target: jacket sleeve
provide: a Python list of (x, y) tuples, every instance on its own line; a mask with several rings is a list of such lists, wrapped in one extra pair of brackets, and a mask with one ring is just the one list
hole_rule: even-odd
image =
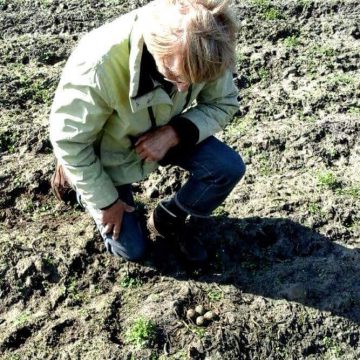
[(55, 155), (64, 168), (72, 183), (80, 194), (83, 200), (89, 205), (96, 208), (103, 208), (117, 200), (118, 194), (113, 182), (104, 170), (100, 161), (94, 151), (94, 144), (100, 135), (107, 120), (113, 111), (110, 100), (106, 92), (106, 87), (97, 69), (87, 69), (83, 71), (79, 69), (65, 69), (62, 79), (56, 92), (50, 116), (50, 137), (54, 150)]
[(193, 122), (199, 130), (199, 137), (198, 142), (200, 142), (206, 138), (222, 130), (231, 119), (238, 109), (239, 105), (237, 100), (238, 90), (233, 81), (231, 71), (227, 70), (223, 76), (215, 80), (205, 84), (197, 97), (196, 102), (197, 104), (181, 114), (181, 116)]

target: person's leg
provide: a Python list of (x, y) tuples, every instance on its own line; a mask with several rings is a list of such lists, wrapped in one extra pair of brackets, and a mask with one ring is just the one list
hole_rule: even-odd
[(199, 240), (192, 236), (191, 232), (186, 225), (186, 219), (189, 214), (192, 217), (206, 217), (210, 215), (212, 211), (222, 203), (243, 176), (245, 172), (245, 166), (240, 156), (228, 146), (212, 136), (199, 144), (190, 152), (188, 152), (180, 159), (172, 164), (177, 165), (190, 172), (190, 176), (188, 180), (175, 195), (170, 199), (161, 201), (154, 210), (149, 218), (148, 225), (150, 230), (166, 238), (175, 239), (178, 243), (181, 252), (188, 261), (199, 263), (204, 263), (207, 258), (207, 252)]
[(228, 146), (214, 137), (209, 137), (195, 147), (193, 151), (188, 156), (177, 161), (174, 165), (177, 165), (190, 172), (190, 176), (188, 180), (175, 195), (164, 204), (171, 210), (181, 213), (177, 208), (188, 214), (195, 216), (204, 217), (209, 216), (213, 210), (219, 206), (226, 198), (245, 173), (245, 165), (239, 154)]
[[(107, 251), (116, 256), (122, 257), (129, 261), (137, 261), (144, 257), (146, 248), (146, 239), (142, 231), (137, 217), (136, 212), (125, 212), (123, 216), (120, 235), (117, 240), (112, 240), (112, 234), (104, 234), (104, 226), (99, 221), (100, 210), (91, 208), (85, 205), (86, 209), (94, 219), (106, 246)], [(119, 198), (129, 205), (134, 206), (134, 201), (131, 188), (131, 185), (124, 185), (117, 188), (119, 194)]]

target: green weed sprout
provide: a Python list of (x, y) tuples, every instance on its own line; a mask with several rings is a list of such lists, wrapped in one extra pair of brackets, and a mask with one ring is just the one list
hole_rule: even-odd
[(207, 291), (207, 295), (210, 301), (215, 301), (213, 302), (220, 301), (222, 299), (223, 295), (223, 293), (219, 290), (212, 288), (214, 289), (210, 289)]
[(334, 190), (340, 187), (341, 185), (341, 183), (340, 182), (332, 172), (319, 173), (317, 178), (319, 186), (330, 188), (328, 189)]
[(121, 279), (120, 284), (123, 288), (133, 288), (140, 287), (142, 284), (142, 280), (136, 276), (126, 275)]
[(271, 7), (265, 11), (264, 15), (265, 19), (269, 20), (273, 20), (282, 19), (283, 16), (282, 15), (280, 12), (280, 11), (273, 7)]
[(299, 39), (296, 35), (291, 35), (293, 36), (286, 37), (284, 40), (284, 45), (288, 48), (292, 48), (298, 46), (300, 44), (300, 40)]
[(125, 335), (125, 339), (126, 343), (135, 345), (138, 347), (143, 347), (151, 344), (155, 341), (156, 337), (156, 324), (151, 320), (147, 319), (143, 317), (136, 319), (130, 328), (126, 331)]

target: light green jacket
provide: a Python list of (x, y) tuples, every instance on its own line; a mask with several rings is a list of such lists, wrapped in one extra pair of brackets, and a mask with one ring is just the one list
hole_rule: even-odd
[[(83, 199), (88, 205), (97, 208), (103, 208), (114, 202), (118, 196), (115, 186), (140, 181), (159, 166), (156, 162), (143, 162), (132, 148), (129, 136), (138, 136), (151, 128), (148, 107), (152, 107), (158, 127), (164, 125), (172, 118), (180, 113), (195, 124), (199, 130), (199, 142), (221, 130), (238, 109), (237, 97), (238, 92), (232, 81), (232, 75), (229, 71), (215, 81), (193, 85), (189, 102), (190, 106), (186, 108), (187, 93), (176, 92), (170, 97), (155, 81), (153, 90), (142, 96), (137, 96), (140, 73), (140, 62), (144, 43), (141, 30), (141, 19), (149, 10), (151, 4), (122, 16), (84, 36), (70, 57), (65, 67), (55, 95), (50, 117), (50, 136), (55, 155), (64, 168)], [(95, 143), (99, 149), (98, 156), (94, 150)]]

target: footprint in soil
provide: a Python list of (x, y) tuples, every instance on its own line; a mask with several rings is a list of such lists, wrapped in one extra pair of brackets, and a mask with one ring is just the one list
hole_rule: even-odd
[[(209, 283), (230, 284), (237, 286), (244, 292), (251, 293), (275, 299), (285, 299), (298, 302), (322, 311), (329, 311), (360, 324), (360, 283), (358, 277), (360, 270), (360, 249), (350, 249), (335, 243), (311, 229), (287, 219), (279, 218), (255, 218), (236, 219), (216, 218), (199, 220), (193, 229), (200, 236), (208, 251), (210, 258), (205, 268), (196, 270), (170, 254), (172, 249), (163, 245), (153, 251), (149, 258), (147, 265), (155, 268), (168, 276), (184, 279), (196, 278), (197, 281)], [(213, 229), (212, 234), (208, 229)]]

